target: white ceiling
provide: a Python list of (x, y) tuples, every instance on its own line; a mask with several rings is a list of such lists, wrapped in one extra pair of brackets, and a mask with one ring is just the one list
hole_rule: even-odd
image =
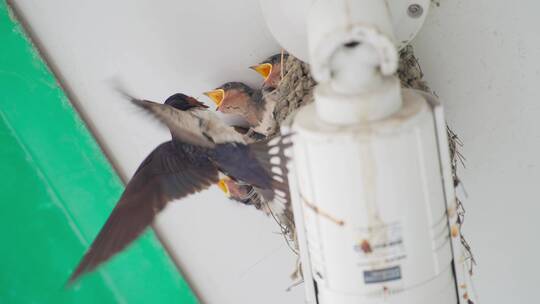
[(450, 125), (457, 131), (464, 143), (463, 153), (467, 159), (466, 168), (460, 171), (469, 196), (464, 202), (466, 210), (465, 232), (478, 259), (475, 280), (480, 303), (538, 303), (537, 289), (540, 249), (540, 223), (538, 216), (540, 205), (538, 190), (540, 185), (540, 96), (538, 89), (540, 82), (540, 34), (539, 1), (479, 0), (440, 0), (441, 6), (432, 8), (425, 25), (414, 43), (421, 65), (431, 86), (443, 100)]
[[(465, 202), (467, 217), (465, 228), (479, 262), (476, 280), (481, 303), (534, 303), (540, 248), (538, 239), (540, 202), (537, 192), (540, 182), (540, 97), (536, 89), (540, 81), (540, 40), (538, 36), (540, 3), (534, 1), (510, 2), (506, 0), (440, 0), (441, 6), (432, 8), (425, 25), (414, 44), (428, 80), (446, 105), (448, 120), (464, 141), (468, 167), (461, 172), (469, 197)], [(111, 78), (119, 79), (135, 94), (159, 101), (178, 90), (201, 98), (201, 92), (230, 80), (244, 80), (255, 85), (259, 79), (245, 67), (277, 51), (278, 47), (264, 26), (255, 0), (218, 1), (203, 0), (195, 1), (121, 1), (15, 0), (16, 4), (73, 97), (77, 107), (87, 119), (124, 177), (129, 177), (146, 154), (167, 136), (166, 132), (116, 96), (111, 89)], [(211, 303), (302, 303), (302, 287), (288, 293), (284, 291), (290, 282), (288, 277), (295, 260), (280, 237), (272, 233), (277, 230), (272, 221), (251, 210), (225, 200), (216, 188), (171, 206), (158, 221), (159, 232), (173, 250), (176, 259), (202, 298)]]
[[(199, 0), (195, 1), (120, 1), (16, 0), (16, 8), (28, 24), (49, 62), (61, 78), (63, 86), (70, 92), (77, 108), (87, 120), (124, 178), (129, 178), (142, 160), (156, 145), (167, 139), (168, 133), (154, 121), (120, 98), (112, 89), (114, 81), (120, 81), (135, 95), (159, 101), (176, 92), (183, 92), (207, 101), (202, 92), (212, 89), (226, 81), (241, 80), (256, 86), (261, 79), (247, 67), (280, 50), (266, 29), (257, 2), (252, 0), (222, 1)], [(253, 209), (230, 202), (215, 188), (170, 206), (157, 222), (158, 232), (172, 252), (190, 282), (206, 303), (301, 303), (304, 289), (299, 287), (290, 292), (285, 291), (292, 283), (289, 278), (297, 260), (280, 235), (276, 234), (279, 229), (273, 221)]]

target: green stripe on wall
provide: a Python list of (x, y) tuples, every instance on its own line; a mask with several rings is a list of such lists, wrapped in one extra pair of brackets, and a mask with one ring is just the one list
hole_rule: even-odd
[(0, 303), (197, 303), (196, 298), (178, 272), (152, 231), (148, 231), (136, 243), (99, 270), (84, 277), (72, 287), (65, 288), (64, 284), (84, 252), (107, 218), (123, 189), (123, 185), (49, 70), (24, 33), (21, 27), (13, 17), (5, 1), (0, 1), (0, 225)]

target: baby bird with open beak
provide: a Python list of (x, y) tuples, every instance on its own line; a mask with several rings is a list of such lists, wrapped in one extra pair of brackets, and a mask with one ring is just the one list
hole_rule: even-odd
[(257, 65), (249, 67), (260, 74), (264, 79), (263, 83), (262, 88), (264, 92), (269, 92), (274, 90), (279, 84), (282, 78), (283, 65), (286, 61), (288, 57), (288, 54), (279, 53), (271, 56)]
[(264, 207), (265, 203), (263, 199), (254, 189), (251, 185), (246, 184), (235, 181), (228, 177), (224, 177), (219, 180), (218, 185), (219, 189), (230, 199), (241, 203), (247, 205), (252, 205), (257, 209), (261, 209)]
[(252, 185), (247, 184), (234, 180), (229, 177), (224, 177), (218, 181), (218, 186), (228, 198), (246, 205), (250, 205), (263, 212), (267, 215), (271, 215), (280, 226), (282, 234), (285, 236), (288, 243), (295, 243), (294, 219), (290, 205), (290, 199), (288, 196), (288, 190), (286, 191), (287, 195), (284, 199), (280, 198), (269, 200), (256, 191)]
[(286, 59), (288, 55), (276, 54), (268, 58), (259, 64), (251, 67), (250, 68), (258, 72), (264, 79), (261, 91), (254, 89), (241, 82), (229, 82), (205, 94), (215, 102), (218, 111), (225, 113), (239, 115), (245, 119), (248, 123), (252, 132), (267, 136), (275, 133), (277, 127), (277, 123), (274, 115), (274, 111), (279, 100), (271, 93), (275, 90), (282, 78), (282, 62)]
[(274, 132), (277, 126), (273, 114), (276, 104), (275, 100), (268, 100), (263, 97), (263, 92), (252, 88), (245, 84), (240, 82), (228, 82), (209, 92), (203, 93), (213, 100), (217, 107), (216, 110), (227, 114), (233, 114), (241, 116), (249, 124), (250, 132), (254, 132), (260, 134), (264, 137)]

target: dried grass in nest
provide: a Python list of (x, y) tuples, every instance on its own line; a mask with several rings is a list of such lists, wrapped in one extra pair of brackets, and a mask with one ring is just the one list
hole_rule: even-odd
[[(302, 106), (313, 102), (313, 88), (316, 83), (310, 75), (309, 65), (297, 59), (292, 56), (288, 56), (287, 59), (282, 61), (282, 79), (279, 85), (273, 92), (269, 93), (274, 95), (280, 102), (276, 107), (274, 114), (276, 121), (280, 124), (295, 111)], [(435, 94), (429, 87), (423, 77), (424, 75), (416, 57), (412, 46), (407, 46), (400, 53), (400, 60), (397, 74), (401, 82), (402, 87), (420, 90), (431, 94)], [(453, 177), (455, 189), (461, 185), (458, 175), (458, 169), (460, 163), (464, 167), (465, 159), (459, 150), (463, 145), (459, 138), (451, 128), (447, 126), (447, 131), (449, 143)], [(292, 210), (292, 206), (286, 205), (286, 216), (280, 216), (272, 215), (281, 228), (281, 231), (293, 252), (298, 253), (298, 245), (296, 237)], [(472, 268), (475, 262), (471, 249), (461, 232), (461, 228), (463, 224), (465, 216), (465, 210), (461, 201), (458, 198), (458, 225), (460, 228), (461, 242), (467, 253), (470, 261), (470, 269), (469, 271), (472, 275)], [(302, 279), (302, 274), (299, 264), (292, 276), (293, 279)]]
[[(436, 95), (428, 86), (425, 80), (423, 80), (424, 75), (419, 64), (418, 60), (414, 54), (414, 48), (409, 45), (400, 52), (400, 60), (397, 74), (400, 79), (402, 87), (415, 89)], [(458, 175), (458, 170), (459, 166), (465, 167), (465, 158), (461, 152), (461, 148), (463, 147), (463, 143), (452, 129), (447, 125), (447, 135), (449, 143), (450, 154), (453, 183), (455, 190), (462, 185), (461, 181)], [(463, 234), (462, 229), (465, 218), (465, 209), (462, 202), (456, 194), (457, 208), (457, 224), (459, 228), (461, 243), (467, 256), (466, 258), (469, 262), (469, 272), (471, 276), (473, 272), (473, 268), (476, 264), (476, 262), (470, 246)]]

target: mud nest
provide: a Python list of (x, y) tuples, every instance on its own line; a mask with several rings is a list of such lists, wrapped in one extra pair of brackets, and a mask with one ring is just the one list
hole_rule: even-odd
[[(273, 94), (279, 102), (274, 111), (274, 116), (279, 125), (299, 108), (309, 103), (313, 102), (313, 89), (316, 83), (311, 76), (308, 64), (292, 56), (283, 57), (282, 79), (277, 88), (269, 94)], [(407, 88), (419, 90), (432, 94), (435, 94), (429, 87), (423, 78), (424, 74), (416, 57), (412, 46), (407, 46), (400, 53), (399, 67), (397, 73), (403, 88)], [(460, 165), (464, 165), (465, 160), (460, 151), (463, 145), (459, 138), (451, 128), (447, 126), (447, 131), (449, 143), (453, 178), (455, 188), (459, 187), (461, 184), (458, 174), (458, 169)], [(281, 227), (281, 231), (293, 252), (298, 253), (298, 244), (295, 232), (295, 226), (293, 218), (292, 206), (290, 204), (285, 206), (286, 211), (284, 216), (273, 216)], [(472, 267), (475, 263), (470, 247), (461, 233), (461, 241), (468, 254), (468, 258), (471, 266), (469, 271), (472, 275)], [(458, 225), (461, 229), (464, 219), (465, 210), (461, 201), (458, 198)], [(301, 269), (298, 266), (292, 275), (292, 279), (297, 279), (302, 277)], [(270, 134), (270, 137), (276, 134)]]

